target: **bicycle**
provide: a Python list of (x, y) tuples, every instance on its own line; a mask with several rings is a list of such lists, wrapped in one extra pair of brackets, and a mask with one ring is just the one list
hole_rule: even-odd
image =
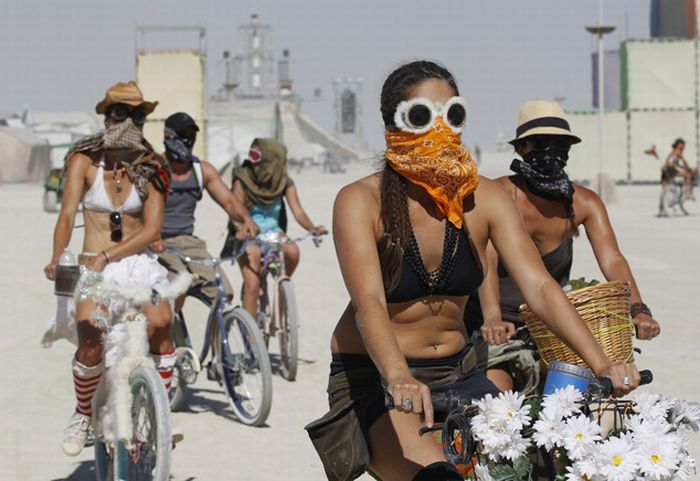
[(675, 216), (678, 210), (683, 215), (689, 215), (689, 214), (684, 205), (685, 197), (685, 184), (683, 179), (677, 177), (672, 179), (671, 179), (662, 187), (662, 191), (660, 197), (658, 217), (668, 217), (670, 212)]
[(92, 401), (92, 417), (91, 426), (95, 434), (95, 472), (98, 481), (124, 481), (139, 480), (168, 481), (170, 477), (172, 447), (171, 430), (171, 418), (167, 395), (161, 378), (148, 354), (147, 319), (140, 309), (150, 303), (158, 305), (163, 298), (174, 298), (185, 290), (191, 281), (189, 275), (182, 275), (161, 291), (129, 288), (104, 282), (101, 273), (86, 271), (79, 280), (77, 291), (80, 298), (93, 298), (98, 305), (108, 305), (111, 300), (117, 298), (127, 302), (127, 307), (119, 318), (119, 322), (109, 325), (104, 318), (97, 317), (98, 324), (106, 330), (105, 353), (108, 369), (100, 381)]
[[(311, 233), (295, 238), (290, 238), (275, 232), (268, 232), (257, 237), (255, 241), (261, 248), (263, 255), (260, 275), (261, 285), (258, 303), (259, 314), (257, 319), (258, 325), (263, 335), (265, 345), (269, 347), (269, 339), (279, 333), (280, 361), (280, 372), (286, 380), (292, 381), (296, 379), (298, 360), (298, 340), (299, 320), (293, 283), (286, 273), (285, 265), (284, 250), (286, 244), (299, 242), (311, 236), (314, 245), (318, 248), (322, 241), (322, 237)], [(268, 275), (272, 278), (272, 290), (268, 289)]]
[[(174, 249), (167, 249), (186, 263), (194, 263), (214, 268), (215, 280), (189, 289), (186, 295), (200, 301), (209, 311), (201, 353), (197, 356), (193, 348), (182, 310), (175, 314), (173, 330), (177, 358), (170, 394), (171, 409), (178, 410), (184, 402), (188, 386), (194, 383), (211, 349), (212, 357), (207, 367), (208, 378), (219, 382), (223, 386), (231, 408), (237, 420), (246, 425), (259, 426), (264, 424), (270, 412), (272, 400), (272, 378), (270, 362), (265, 343), (257, 325), (249, 313), (239, 306), (234, 306), (227, 300), (221, 275), (221, 263), (232, 262), (245, 251), (246, 243), (243, 243), (240, 249), (229, 257), (216, 257), (205, 259), (194, 259)], [(214, 284), (219, 291), (213, 302), (201, 289)]]

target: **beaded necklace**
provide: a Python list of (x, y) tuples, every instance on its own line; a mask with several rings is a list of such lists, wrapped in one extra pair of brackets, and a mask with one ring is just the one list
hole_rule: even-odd
[(457, 256), (457, 242), (459, 234), (458, 229), (445, 219), (445, 232), (442, 257), (440, 265), (435, 271), (428, 272), (423, 261), (418, 244), (412, 229), (410, 235), (409, 242), (405, 253), (405, 257), (408, 263), (417, 274), (420, 280), (427, 288), (428, 294), (432, 294), (439, 290), (444, 286), (455, 267)]

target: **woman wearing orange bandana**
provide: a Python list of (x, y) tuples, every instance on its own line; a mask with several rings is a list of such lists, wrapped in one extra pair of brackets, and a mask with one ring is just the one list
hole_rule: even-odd
[[(466, 107), (451, 73), (430, 61), (417, 61), (401, 66), (387, 77), (381, 93), (381, 110), (386, 129), (386, 163), (383, 170), (342, 188), (335, 201), (333, 231), (339, 263), (351, 300), (336, 327), (331, 341), (332, 359), (328, 390), (330, 412), (305, 427), (324, 464), (329, 481), (352, 480), (369, 468), (383, 481), (459, 480), (461, 475), (446, 462), (441, 448), (429, 437), (418, 436), (419, 428), (433, 425), (434, 415), (429, 391), (456, 381), (461, 391), (475, 398), (498, 390), (476, 367), (461, 316), (467, 299), (484, 278), (485, 250), (489, 240), (493, 243), (530, 306), (541, 319), (585, 360), (598, 376), (610, 377), (618, 395), (638, 386), (639, 376), (635, 365), (612, 365), (557, 284), (546, 271), (512, 201), (495, 182), (477, 176), (475, 163), (461, 144), (460, 134), (466, 123)], [(394, 407), (385, 408), (385, 393), (392, 395)], [(629, 377), (629, 385), (622, 384), (623, 377)]]

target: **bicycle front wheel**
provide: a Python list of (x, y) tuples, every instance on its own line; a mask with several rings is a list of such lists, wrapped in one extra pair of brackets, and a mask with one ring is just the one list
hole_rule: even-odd
[(280, 349), (280, 370), (283, 377), (290, 381), (294, 381), (296, 378), (298, 362), (298, 337), (299, 321), (293, 283), (289, 280), (284, 280), (279, 285), (278, 301), (279, 305), (279, 330), (278, 334)]
[(121, 441), (113, 453), (115, 479), (133, 481), (169, 481), (170, 475), (172, 450), (170, 406), (162, 381), (158, 373), (151, 367), (140, 366), (131, 373), (130, 380), (132, 398), (131, 403), (131, 413), (133, 433), (129, 450)]
[(217, 357), (222, 381), (232, 409), (237, 419), (245, 425), (260, 426), (264, 424), (269, 414), (272, 401), (272, 378), (269, 357), (259, 329), (249, 313), (239, 306), (225, 313), (223, 318), (224, 332), (218, 333), (217, 348)]

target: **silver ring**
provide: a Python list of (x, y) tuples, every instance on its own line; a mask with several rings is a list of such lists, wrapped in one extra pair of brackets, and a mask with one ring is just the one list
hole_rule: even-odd
[(626, 386), (630, 385), (630, 381), (628, 377), (626, 375), (622, 380), (622, 384)]
[(409, 397), (403, 397), (402, 399), (402, 403), (401, 405), (402, 409), (407, 410), (407, 411), (412, 409), (412, 399)]

